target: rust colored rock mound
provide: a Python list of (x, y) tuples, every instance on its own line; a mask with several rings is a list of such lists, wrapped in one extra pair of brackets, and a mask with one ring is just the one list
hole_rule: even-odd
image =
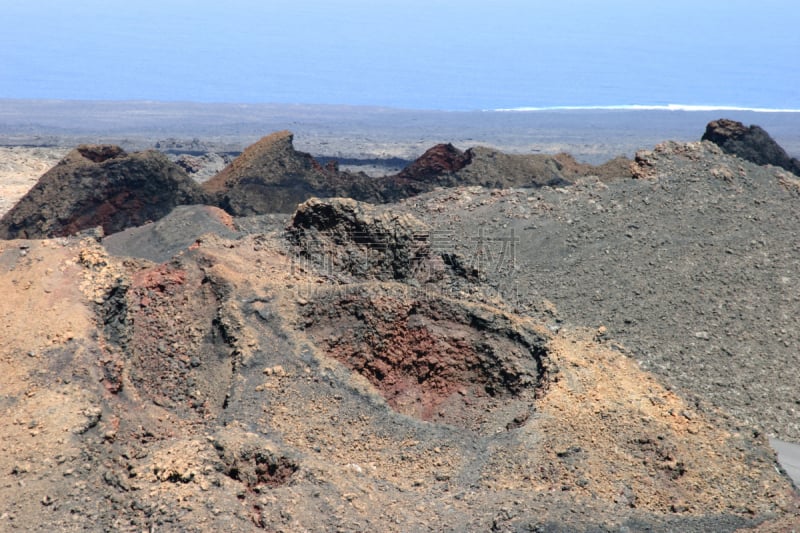
[(439, 144), (431, 148), (411, 164), (398, 174), (399, 177), (417, 180), (426, 180), (438, 177), (444, 174), (456, 172), (468, 165), (471, 161), (473, 154), (469, 151), (463, 152), (452, 145), (453, 144)]
[(205, 191), (216, 193), (226, 191), (249, 179), (259, 179), (265, 182), (275, 181), (283, 174), (292, 174), (305, 177), (314, 176), (321, 170), (310, 155), (294, 150), (292, 143), (293, 135), (290, 131), (280, 131), (264, 137), (255, 143), (247, 147), (242, 154), (213, 178), (204, 184)]
[(746, 126), (740, 122), (728, 119), (719, 119), (708, 124), (702, 140), (710, 141), (721, 147), (724, 152), (735, 155), (759, 165), (771, 165), (778, 166), (800, 176), (800, 161), (794, 158), (789, 157), (783, 148), (762, 128), (756, 125)]
[(72, 151), (54, 167), (42, 176), (39, 181), (0, 221), (0, 238), (41, 238), (71, 235), (86, 229), (102, 226), (104, 233), (109, 234), (150, 221), (157, 220), (166, 215), (177, 205), (205, 202), (203, 193), (183, 171), (158, 152), (150, 151), (128, 154), (118, 147), (103, 145), (84, 145)]

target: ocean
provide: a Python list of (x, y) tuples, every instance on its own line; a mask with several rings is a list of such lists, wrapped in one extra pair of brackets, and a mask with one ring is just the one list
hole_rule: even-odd
[(736, 0), (698, 2), (683, 0), (647, 5), (628, 1), (543, 3), (517, 0), (455, 2), (411, 0), (374, 3), (361, 0), (276, 2), (233, 0), (226, 2), (88, 0), (77, 3), (43, 0), (36, 2), (2, 2), (4, 26), (0, 36), (0, 98), (31, 99), (122, 100), (353, 105), (429, 110), (459, 110), (602, 108), (672, 108), (800, 110), (800, 69), (795, 68), (800, 35), (795, 26), (800, 17), (800, 4), (771, 0), (755, 3)]

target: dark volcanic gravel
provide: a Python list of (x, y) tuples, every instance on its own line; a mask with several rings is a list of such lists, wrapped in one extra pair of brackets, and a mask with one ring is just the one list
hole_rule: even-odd
[(800, 309), (799, 179), (780, 168), (756, 165), (724, 154), (710, 143), (665, 144), (639, 158), (640, 167), (650, 177), (607, 184), (589, 180), (574, 187), (559, 189), (489, 191), (477, 188), (443, 191), (408, 201), (418, 216), (435, 224), (445, 242), (466, 255), (483, 261), (489, 280), (524, 309), (543, 299), (554, 302), (562, 319), (571, 324), (607, 328), (609, 336), (621, 341), (642, 367), (736, 415), (743, 422), (777, 437), (800, 443), (800, 331), (797, 320)]

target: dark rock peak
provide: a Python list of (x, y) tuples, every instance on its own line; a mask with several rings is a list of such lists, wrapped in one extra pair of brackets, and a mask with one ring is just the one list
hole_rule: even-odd
[(345, 196), (380, 201), (366, 184), (367, 177), (340, 172), (335, 163), (322, 166), (310, 154), (298, 151), (293, 146), (293, 134), (288, 131), (280, 131), (264, 137), (246, 149), (218, 174), (203, 184), (203, 189), (214, 197), (214, 202), (234, 216), (244, 216), (276, 212), (291, 213), (298, 204), (313, 196)]
[(110, 159), (127, 156), (126, 152), (121, 147), (114, 145), (81, 145), (75, 149), (82, 157), (95, 163), (101, 163)]
[(800, 161), (794, 158), (790, 158), (783, 148), (762, 128), (756, 125), (746, 126), (740, 122), (723, 118), (709, 123), (701, 140), (712, 142), (720, 147), (725, 152), (760, 165), (770, 164), (800, 175)]
[(422, 181), (440, 176), (446, 173), (454, 173), (466, 167), (472, 160), (472, 151), (468, 150), (465, 152), (460, 150), (449, 143), (445, 144), (438, 144), (431, 148), (402, 171), (398, 175), (398, 177)]
[(212, 193), (218, 193), (235, 186), (241, 182), (255, 179), (266, 184), (281, 181), (288, 176), (296, 177), (301, 176), (317, 175), (317, 179), (325, 175), (326, 170), (309, 154), (295, 150), (293, 146), (293, 134), (285, 130), (267, 135), (245, 149), (240, 156), (233, 161), (218, 174), (203, 185), (205, 190)]
[(712, 121), (707, 125), (706, 130), (703, 136), (703, 140), (708, 140), (720, 144), (728, 139), (733, 139), (740, 140), (749, 132), (756, 129), (761, 129), (757, 126), (746, 127), (743, 123), (729, 119), (723, 119)]

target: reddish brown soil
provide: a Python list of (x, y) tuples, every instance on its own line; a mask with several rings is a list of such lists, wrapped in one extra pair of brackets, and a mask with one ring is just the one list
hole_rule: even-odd
[[(313, 337), (326, 348), (328, 354), (365, 377), (396, 411), (424, 420), (476, 428), (476, 421), (505, 403), (510, 398), (533, 400), (543, 380), (545, 362), (543, 345), (525, 345), (526, 333), (513, 328), (497, 328), (479, 319), (480, 309), (470, 309), (453, 302), (429, 299), (425, 295), (399, 293), (392, 290), (375, 293), (369, 287), (338, 299), (321, 298), (320, 307), (312, 306), (308, 310), (317, 317), (310, 330)], [(497, 313), (487, 309), (484, 313)]]

